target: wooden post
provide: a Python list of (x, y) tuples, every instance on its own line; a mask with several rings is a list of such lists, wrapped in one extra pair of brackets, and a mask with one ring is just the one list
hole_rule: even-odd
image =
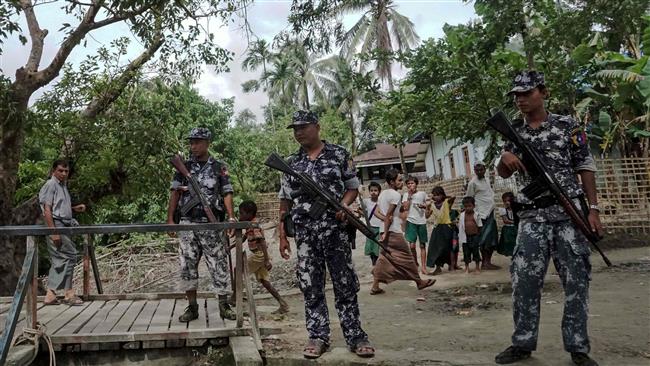
[(32, 260), (33, 274), (30, 280), (29, 291), (26, 296), (26, 322), (32, 329), (36, 329), (37, 325), (37, 305), (38, 275), (38, 249), (35, 243), (33, 235), (26, 238), (27, 242), (27, 253), (32, 249), (35, 251)]
[(89, 247), (89, 243), (91, 239), (91, 235), (86, 233), (84, 243), (83, 267), (83, 296), (85, 301), (90, 293), (90, 260)]
[[(5, 363), (15, 330), (25, 298), (31, 296), (28, 293), (28, 288), (33, 279), (35, 253), (36, 249), (34, 243), (33, 237), (27, 237), (27, 247), (26, 254), (13, 298), (11, 307), (9, 311), (6, 315), (4, 330), (0, 336), (0, 365), (4, 365)], [(36, 314), (34, 310), (31, 315), (29, 307), (26, 311), (28, 316), (30, 316), (28, 323), (33, 322), (36, 318)], [(35, 309), (35, 305), (36, 298), (31, 299), (34, 305), (31, 309)]]
[(242, 234), (241, 230), (236, 230), (235, 242), (236, 260), (235, 276), (236, 306), (236, 327), (240, 329), (243, 325), (243, 293), (242, 284), (243, 261), (242, 238)]
[(243, 253), (243, 279), (246, 286), (246, 290), (249, 307), (249, 316), (250, 320), (252, 337), (258, 351), (262, 356), (264, 351), (261, 339), (260, 330), (257, 321), (256, 309), (251, 281), (248, 271), (246, 255), (247, 254)]
[(95, 254), (93, 241), (92, 239), (92, 235), (88, 234), (88, 244), (90, 261), (92, 266), (94, 276), (97, 290), (98, 294), (103, 294), (103, 289), (97, 262)]

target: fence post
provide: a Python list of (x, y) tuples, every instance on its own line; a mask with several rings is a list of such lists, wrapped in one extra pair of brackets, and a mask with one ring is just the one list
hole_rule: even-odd
[(84, 300), (87, 300), (90, 293), (90, 263), (89, 246), (89, 242), (91, 238), (90, 234), (86, 234), (85, 237), (84, 244), (83, 267), (83, 292)]
[(27, 254), (32, 248), (34, 251), (32, 262), (33, 274), (30, 280), (29, 291), (26, 295), (26, 323), (30, 325), (31, 329), (36, 329), (37, 325), (37, 302), (38, 280), (38, 249), (33, 236), (27, 236)]
[(92, 266), (94, 276), (97, 290), (98, 294), (103, 294), (103, 289), (100, 275), (95, 253), (92, 234), (88, 234), (88, 245), (90, 261)]
[[(236, 327), (240, 329), (243, 325), (243, 288), (242, 284), (243, 276), (242, 277), (243, 266), (242, 234), (241, 230), (235, 230), (236, 234), (235, 239), (236, 262), (235, 275), (236, 308)], [(250, 294), (247, 296), (251, 296)]]

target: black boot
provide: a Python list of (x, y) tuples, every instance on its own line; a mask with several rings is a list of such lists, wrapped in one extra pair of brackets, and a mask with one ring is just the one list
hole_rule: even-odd
[(218, 295), (220, 317), (223, 319), (234, 320), (236, 320), (236, 315), (228, 301), (228, 296), (226, 295)]
[(199, 317), (199, 313), (198, 304), (191, 304), (186, 307), (186, 308), (184, 313), (179, 317), (179, 321), (182, 322), (188, 322), (196, 319)]
[(572, 352), (571, 355), (572, 361), (573, 361), (575, 365), (582, 366), (598, 366), (597, 362), (592, 359), (588, 356), (588, 354), (580, 352)]
[(511, 346), (499, 354), (495, 358), (495, 362), (498, 364), (508, 364), (520, 361), (529, 358), (531, 354), (531, 352), (515, 346)]

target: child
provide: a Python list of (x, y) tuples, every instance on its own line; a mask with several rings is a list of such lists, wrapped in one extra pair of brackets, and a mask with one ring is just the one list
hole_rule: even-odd
[[(277, 314), (286, 314), (289, 310), (289, 306), (279, 294), (269, 281), (269, 272), (272, 268), (263, 231), (261, 228), (248, 228), (245, 233), (245, 238), (248, 242), (248, 247), (251, 254), (247, 262), (249, 274), (255, 274), (256, 278), (264, 287), (278, 302), (280, 306), (277, 310), (272, 313)], [(248, 221), (257, 223), (256, 215), (257, 211), (257, 205), (252, 201), (244, 201), (239, 206), (239, 217), (240, 221)]]
[(405, 238), (408, 243), (416, 265), (418, 265), (418, 261), (416, 247), (416, 243), (419, 238), (420, 248), (421, 273), (426, 274), (426, 259), (427, 231), (425, 212), (427, 206), (426, 202), (427, 198), (427, 194), (421, 191), (417, 191), (417, 187), (419, 182), (416, 177), (410, 176), (406, 179), (407, 191), (403, 196), (402, 201), (402, 206), (407, 215), (405, 230)]
[(500, 215), (503, 221), (504, 225), (501, 230), (501, 234), (498, 246), (497, 247), (497, 252), (505, 256), (512, 256), (515, 245), (516, 244), (517, 228), (514, 215), (512, 208), (512, 204), (514, 201), (515, 195), (511, 192), (505, 192), (502, 196), (502, 200), (505, 208), (500, 209)]
[(454, 232), (450, 215), (450, 210), (456, 197), (447, 197), (443, 188), (439, 186), (432, 188), (432, 197), (433, 201), (427, 209), (426, 217), (435, 225), (431, 234), (427, 256), (427, 261), (426, 266), (435, 268), (433, 275), (439, 274), (442, 270), (443, 265), (448, 263), (450, 272), (455, 270), (455, 256), (453, 253), (453, 236)]
[[(363, 199), (365, 204), (369, 221), (371, 228), (376, 235), (376, 240), (379, 240), (379, 236), (380, 226), (384, 223), (374, 214), (377, 207), (378, 198), (381, 191), (381, 186), (376, 182), (371, 182), (368, 187), (370, 196), (371, 197)], [(364, 255), (370, 256), (373, 267), (374, 266), (379, 256), (379, 247), (376, 243), (369, 239), (366, 239), (364, 250)]]
[(468, 196), (463, 198), (462, 202), (464, 210), (460, 216), (458, 227), (459, 231), (459, 244), (462, 245), (464, 261), (465, 263), (465, 273), (469, 273), (469, 264), (473, 259), (476, 264), (476, 273), (480, 273), (480, 266), (481, 260), (478, 239), (480, 233), (481, 221), (475, 213), (475, 201), (473, 197)]

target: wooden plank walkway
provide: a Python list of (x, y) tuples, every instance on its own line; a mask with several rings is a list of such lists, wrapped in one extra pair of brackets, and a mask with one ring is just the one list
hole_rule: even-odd
[[(56, 305), (48, 306), (38, 303), (38, 321), (45, 326), (56, 350), (81, 351), (188, 347), (199, 347), (205, 345), (211, 339), (225, 338), (251, 335), (251, 326), (246, 324), (241, 328), (236, 328), (236, 323), (232, 321), (224, 322), (219, 316), (217, 299), (211, 298), (198, 298), (200, 317), (189, 323), (180, 323), (177, 318), (184, 310), (188, 302), (179, 296), (143, 294), (141, 298), (134, 296), (123, 298), (113, 295), (93, 295), (81, 306)], [(281, 331), (276, 328), (262, 328), (262, 334), (276, 334)], [(16, 327), (16, 336), (22, 333), (25, 323), (24, 318)], [(7, 306), (3, 303), (0, 309), (0, 316), (7, 312)]]

